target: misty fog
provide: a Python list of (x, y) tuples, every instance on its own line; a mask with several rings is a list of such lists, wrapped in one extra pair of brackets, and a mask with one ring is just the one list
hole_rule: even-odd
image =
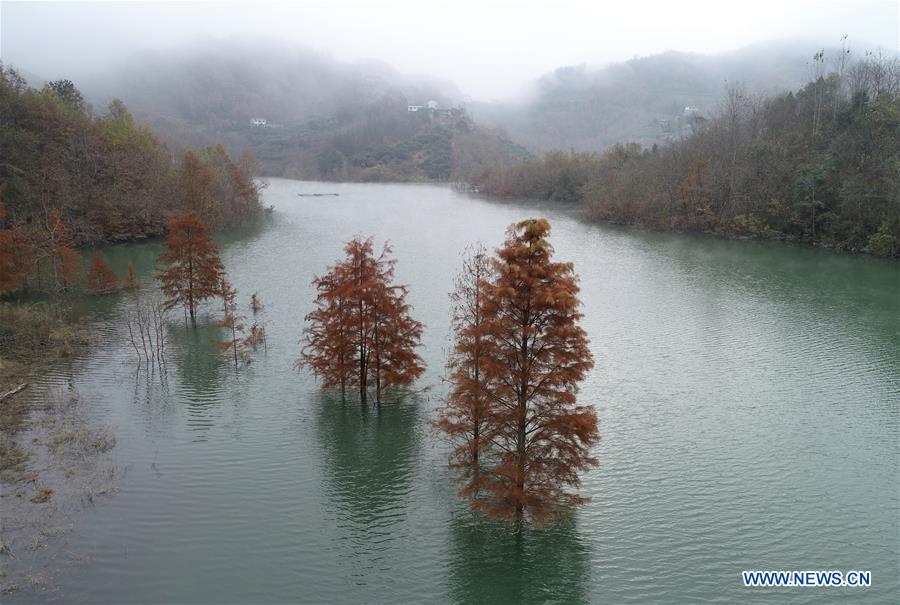
[(218, 40), (217, 51), (233, 41), (258, 40), (302, 47), (339, 61), (378, 60), (405, 74), (420, 74), (454, 82), (464, 94), (479, 102), (519, 95), (534, 79), (558, 67), (585, 63), (594, 66), (667, 51), (710, 53), (734, 50), (755, 43), (790, 39), (812, 47), (836, 44), (842, 34), (849, 34), (855, 48), (898, 50), (900, 10), (896, 2), (825, 2), (768, 0), (736, 3), (715, 1), (600, 3), (565, 0), (548, 4), (512, 2), (371, 2), (342, 0), (337, 2), (165, 3), (1, 2), (0, 11), (0, 59), (37, 78), (50, 79), (65, 77), (76, 80), (114, 68), (126, 68), (141, 51), (173, 51), (183, 53)]

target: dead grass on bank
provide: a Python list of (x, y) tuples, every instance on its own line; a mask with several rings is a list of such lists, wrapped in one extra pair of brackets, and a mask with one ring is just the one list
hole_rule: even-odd
[(0, 480), (16, 479), (24, 472), (25, 464), (29, 458), (28, 453), (21, 449), (13, 440), (4, 437), (0, 439)]
[(60, 416), (49, 416), (42, 419), (42, 425), (48, 429), (47, 446), (50, 452), (62, 460), (78, 460), (82, 461), (99, 453), (105, 453), (114, 447), (116, 443), (115, 437), (108, 427), (96, 428), (79, 423), (78, 417), (68, 414)]
[(71, 356), (79, 346), (86, 342), (86, 335), (81, 324), (71, 318), (71, 314), (64, 306), (45, 303), (22, 304), (0, 303), (0, 350), (5, 358), (28, 363), (54, 358)]
[[(87, 343), (87, 333), (82, 325), (73, 321), (63, 306), (45, 303), (23, 304), (0, 302), (0, 393), (7, 393), (20, 385), (31, 383), (36, 376), (40, 376), (50, 363), (59, 358), (72, 356), (77, 348)], [(20, 445), (14, 435), (26, 425), (35, 400), (27, 389), (0, 400), (0, 481), (16, 481), (27, 476), (24, 469), (30, 457), (28, 445)]]

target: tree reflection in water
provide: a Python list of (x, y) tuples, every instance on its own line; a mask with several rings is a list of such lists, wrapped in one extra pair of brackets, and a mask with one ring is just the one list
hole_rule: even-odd
[(326, 493), (336, 506), (337, 525), (349, 530), (349, 538), (366, 548), (375, 548), (391, 535), (404, 530), (401, 523), (407, 506), (403, 501), (413, 489), (415, 465), (421, 438), (420, 402), (411, 397), (385, 402), (379, 407), (361, 404), (357, 399), (323, 394), (317, 408), (318, 433), (323, 449)]
[(590, 574), (590, 553), (588, 544), (581, 538), (574, 523), (533, 528), (527, 527), (519, 528), (486, 520), (474, 520), (470, 515), (453, 518), (450, 528), (451, 551), (450, 556), (449, 585), (451, 598), (454, 603), (587, 603), (586, 587)]

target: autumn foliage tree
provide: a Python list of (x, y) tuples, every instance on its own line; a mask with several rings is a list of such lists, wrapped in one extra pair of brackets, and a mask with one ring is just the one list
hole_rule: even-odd
[(245, 327), (244, 322), (246, 318), (238, 313), (236, 300), (237, 292), (223, 277), (219, 289), (223, 302), (223, 318), (216, 326), (226, 329), (229, 339), (215, 343), (218, 348), (232, 358), (236, 370), (240, 363), (249, 364), (251, 359), (250, 348), (252, 344), (252, 335), (249, 337), (245, 336)]
[(28, 259), (30, 255), (30, 248), (26, 239), (20, 229), (13, 226), (5, 229), (6, 212), (2, 196), (3, 188), (0, 184), (0, 295), (16, 291), (23, 285), (28, 274)]
[(101, 255), (99, 253), (92, 256), (86, 280), (86, 284), (88, 288), (97, 293), (109, 293), (116, 289), (118, 282), (117, 276), (109, 267)]
[[(73, 82), (59, 80), (37, 89), (29, 87), (25, 79), (9, 66), (0, 64), (0, 181), (6, 184), (7, 209), (12, 224), (18, 225), (29, 239), (39, 236), (50, 208), (57, 208), (69, 226), (75, 245), (141, 239), (164, 234), (169, 215), (194, 210), (212, 227), (237, 226), (262, 213), (258, 183), (253, 177), (259, 171), (251, 157), (232, 158), (219, 146), (192, 152), (189, 156), (178, 160), (147, 127), (134, 119), (123, 102), (115, 99), (105, 108), (89, 107)], [(36, 290), (51, 285), (34, 279)]]
[(68, 289), (80, 283), (81, 255), (75, 247), (69, 227), (63, 219), (59, 210), (53, 209), (48, 213), (43, 231), (40, 235), (38, 244), (33, 247), (37, 257), (36, 261), (45, 268), (51, 289), (56, 292)]
[(317, 291), (314, 310), (305, 316), (306, 325), (302, 342), (304, 346), (295, 365), (299, 367), (307, 367), (317, 376), (323, 389), (340, 388), (342, 396), (346, 394), (347, 388), (351, 385), (355, 367), (355, 357), (360, 349), (354, 343), (350, 315), (350, 286), (345, 275), (346, 263), (331, 268), (328, 273), (313, 280), (313, 284)]
[(487, 366), (490, 343), (486, 336), (486, 301), (494, 272), (488, 253), (482, 245), (467, 250), (464, 257), (462, 269), (456, 278), (454, 291), (450, 294), (454, 343), (447, 365), (451, 387), (435, 426), (449, 437), (453, 445), (449, 466), (459, 472), (462, 485), (461, 495), (474, 498), (478, 495), (480, 486), (482, 453), (490, 444), (488, 425), (489, 403)]
[(165, 243), (166, 249), (159, 257), (159, 261), (164, 267), (156, 277), (166, 298), (164, 305), (167, 310), (180, 305), (188, 311), (191, 319), (195, 318), (198, 305), (202, 301), (219, 296), (224, 276), (224, 269), (217, 248), (205, 224), (194, 212), (170, 220), (168, 235)]
[[(589, 448), (598, 441), (597, 417), (591, 406), (577, 403), (578, 384), (594, 364), (585, 331), (578, 325), (580, 318), (577, 278), (571, 263), (552, 262), (553, 249), (547, 239), (551, 227), (545, 219), (529, 219), (510, 227), (505, 243), (491, 262), (492, 276), (476, 291), (479, 301), (483, 296), (483, 317), (476, 328), (471, 319), (461, 326), (455, 319), (457, 361), (451, 361), (452, 389), (438, 425), (459, 445), (451, 460), (451, 464), (477, 473), (477, 481), (462, 489), (471, 496), (473, 506), (493, 516), (520, 522), (527, 518), (539, 524), (585, 501), (575, 490), (580, 484), (579, 474), (597, 463)], [(459, 456), (459, 446), (471, 449), (476, 421), (479, 425), (478, 455)], [(478, 370), (478, 380), (473, 379), (475, 366)]]
[(135, 270), (133, 262), (129, 262), (126, 273), (126, 275), (123, 281), (123, 287), (128, 290), (136, 290), (141, 286), (135, 272)]
[(302, 349), (297, 364), (311, 369), (321, 381), (323, 388), (341, 388), (343, 394), (349, 386), (357, 389), (362, 403), (366, 402), (370, 385), (374, 388), (376, 403), (380, 404), (384, 392), (394, 386), (409, 385), (424, 372), (423, 363), (416, 351), (424, 326), (410, 316), (411, 307), (405, 301), (407, 286), (393, 284), (395, 260), (389, 258), (391, 248), (386, 244), (379, 255), (375, 257), (373, 240), (357, 237), (345, 246), (346, 259), (333, 267), (324, 275), (314, 279), (313, 284), (317, 288), (316, 309), (307, 315)]

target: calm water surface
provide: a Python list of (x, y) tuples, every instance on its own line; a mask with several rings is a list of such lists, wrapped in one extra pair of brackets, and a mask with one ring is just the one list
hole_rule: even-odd
[[(48, 377), (48, 381), (71, 381), (89, 414), (113, 427), (119, 441), (112, 454), (123, 470), (119, 492), (80, 513), (67, 543), (78, 559), (61, 574), (55, 594), (15, 593), (10, 601), (235, 603), (240, 602), (595, 602), (836, 602), (897, 603), (900, 598), (900, 315), (897, 264), (772, 243), (719, 241), (587, 225), (563, 210), (483, 201), (431, 186), (322, 184), (273, 179), (263, 198), (276, 209), (272, 219), (248, 235), (221, 239), (224, 263), (244, 303), (259, 289), (269, 333), (269, 353), (236, 374), (210, 347), (217, 332), (205, 318), (197, 330), (187, 330), (178, 315), (169, 326), (170, 357), (164, 377), (137, 367), (120, 318), (130, 297), (106, 298), (91, 312), (105, 343)], [(427, 424), (440, 397), (449, 323), (447, 298), (463, 247), (472, 242), (498, 246), (508, 223), (538, 214), (549, 217), (558, 258), (573, 261), (582, 279), (585, 323), (597, 362), (581, 393), (599, 414), (602, 440), (595, 451), (601, 466), (585, 476), (583, 492), (593, 498), (569, 526), (517, 533), (474, 522), (449, 481), (445, 445), (431, 436)], [(426, 326), (423, 355), (430, 368), (420, 384), (433, 390), (376, 410), (321, 394), (310, 375), (292, 369), (305, 314), (311, 309), (311, 277), (342, 255), (342, 244), (357, 233), (393, 242), (399, 280), (411, 285), (410, 301)], [(748, 590), (741, 588), (741, 569), (871, 569), (874, 587), (860, 589)], [(158, 242), (106, 250), (120, 274), (130, 259), (149, 281)], [(341, 197), (298, 197), (297, 192), (338, 191)]]

